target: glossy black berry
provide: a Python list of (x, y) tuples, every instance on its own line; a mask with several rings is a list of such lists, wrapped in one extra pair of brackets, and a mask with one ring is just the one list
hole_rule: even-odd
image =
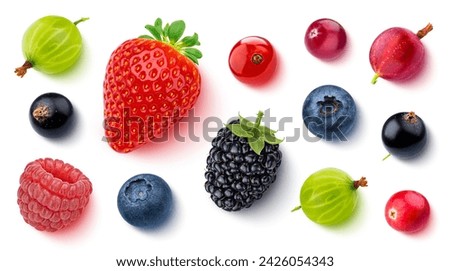
[(29, 114), (29, 119), (34, 130), (39, 134), (45, 137), (54, 138), (63, 136), (69, 133), (73, 126), (74, 122), (74, 112), (72, 104), (69, 99), (62, 95), (57, 93), (49, 92), (41, 95), (34, 100), (30, 107)]
[(427, 139), (427, 133), (425, 124), (421, 118), (413, 112), (399, 112), (388, 118), (384, 124), (382, 130), (382, 141), (389, 153), (400, 158), (407, 159), (415, 157), (421, 153), (425, 146)]
[[(250, 138), (237, 136), (233, 131), (240, 129), (235, 127), (244, 127), (242, 131), (236, 133), (245, 135), (247, 119), (240, 118), (240, 120), (233, 120), (225, 127), (220, 129), (217, 135), (212, 142), (212, 147), (207, 158), (207, 163), (205, 175), (206, 180), (205, 184), (205, 188), (214, 203), (220, 208), (227, 211), (238, 211), (244, 208), (250, 207), (256, 200), (260, 199), (270, 186), (276, 179), (277, 173), (282, 161), (282, 154), (279, 148), (279, 144), (280, 140), (276, 140), (272, 132), (273, 142), (269, 138), (270, 143), (265, 142), (259, 154), (254, 151), (250, 143), (254, 139)], [(245, 121), (244, 125), (241, 124)]]

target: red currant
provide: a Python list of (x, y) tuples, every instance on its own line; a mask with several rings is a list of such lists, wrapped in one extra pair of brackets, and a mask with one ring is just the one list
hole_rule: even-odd
[(430, 212), (430, 205), (426, 198), (421, 194), (412, 190), (403, 190), (405, 191), (400, 191), (391, 196), (386, 205), (385, 210), (385, 217), (389, 225), (396, 230), (403, 232), (410, 233), (418, 232), (424, 228), (429, 220)]
[(257, 85), (265, 83), (273, 76), (277, 66), (277, 57), (274, 49), (271, 43), (267, 39), (256, 36), (251, 36), (244, 38), (235, 44), (230, 53), (229, 58), (229, 67), (234, 76), (239, 80), (244, 83)]
[(308, 51), (314, 56), (320, 59), (327, 60), (331, 60), (336, 58), (340, 56), (344, 51), (346, 44), (347, 40), (346, 33), (343, 27), (337, 22), (331, 19), (324, 18), (315, 21), (308, 27), (304, 39), (305, 45)]

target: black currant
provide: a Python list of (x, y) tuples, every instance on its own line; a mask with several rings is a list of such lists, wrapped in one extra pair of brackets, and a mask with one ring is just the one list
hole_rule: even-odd
[(57, 93), (49, 92), (41, 95), (34, 100), (30, 107), (29, 114), (29, 118), (32, 126), (35, 131), (42, 136), (52, 138), (61, 137), (69, 133), (73, 126), (74, 122), (74, 112), (72, 104), (69, 99), (62, 95)]
[(407, 159), (415, 157), (424, 149), (427, 139), (427, 133), (425, 124), (421, 118), (413, 112), (399, 112), (388, 118), (384, 124), (382, 130), (382, 140), (385, 147), (389, 153), (400, 158)]

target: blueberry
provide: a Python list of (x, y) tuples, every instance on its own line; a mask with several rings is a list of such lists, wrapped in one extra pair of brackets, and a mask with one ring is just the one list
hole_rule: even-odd
[(347, 91), (340, 87), (333, 85), (323, 85), (311, 91), (304, 101), (303, 108), (303, 120), (306, 127), (311, 133), (320, 138), (330, 141), (347, 141), (350, 134), (355, 124), (357, 111), (355, 103), (352, 97)]
[(173, 200), (171, 190), (168, 184), (161, 177), (151, 174), (139, 174), (127, 180), (122, 186), (118, 194), (117, 203), (119, 211), (124, 220), (134, 226), (144, 228), (156, 228), (162, 225), (167, 220), (171, 213), (173, 204)]
[(50, 93), (45, 93), (36, 98), (32, 103), (29, 112), (29, 118), (32, 126), (35, 131), (42, 136), (52, 138), (61, 137), (69, 133), (72, 129), (74, 125), (74, 112), (72, 104), (69, 99), (62, 95), (57, 93), (49, 92)]
[(413, 112), (399, 112), (389, 117), (385, 122), (382, 129), (382, 140), (385, 147), (389, 152), (389, 153), (402, 159), (408, 159), (413, 158), (419, 155), (425, 147), (427, 140), (427, 133), (424, 121), (417, 115)]

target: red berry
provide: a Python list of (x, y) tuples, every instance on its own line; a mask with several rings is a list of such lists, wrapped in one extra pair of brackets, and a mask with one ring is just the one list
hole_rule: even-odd
[(414, 77), (423, 68), (425, 55), (425, 49), (420, 39), (433, 29), (432, 25), (429, 23), (426, 27), (416, 33), (404, 28), (398, 27), (389, 28), (381, 33), (374, 41), (370, 49), (369, 58), (372, 68), (376, 73), (371, 82), (374, 84), (379, 77), (389, 80), (395, 80), (400, 81), (407, 80)]
[(18, 203), (21, 214), (26, 222), (38, 230), (52, 232), (67, 227), (79, 218), (89, 201), (89, 197), (92, 191), (92, 186), (90, 181), (81, 171), (69, 164), (57, 159), (46, 158), (34, 160), (27, 165), (20, 177), (20, 185), (18, 191)]
[(149, 142), (156, 137), (163, 136), (172, 125), (186, 115), (196, 102), (201, 90), (201, 77), (196, 64), (202, 53), (191, 46), (200, 45), (197, 34), (180, 39), (185, 29), (184, 21), (175, 21), (163, 30), (161, 19), (157, 19), (154, 26), (148, 24), (146, 27), (154, 37), (144, 36), (125, 41), (113, 52), (107, 65), (104, 83), (104, 103), (105, 133), (106, 139), (111, 147), (118, 152), (129, 152)]
[(272, 78), (277, 66), (277, 55), (271, 43), (267, 39), (256, 36), (249, 36), (237, 42), (233, 47), (229, 55), (229, 67), (234, 76), (239, 80), (244, 83), (255, 85), (260, 85), (266, 83)]
[(332, 60), (337, 58), (343, 54), (347, 39), (346, 33), (343, 27), (337, 22), (331, 19), (324, 18), (314, 21), (307, 29), (304, 39), (305, 45), (308, 51), (314, 56), (320, 59), (327, 60)]
[(395, 193), (388, 201), (385, 208), (385, 217), (389, 225), (393, 228), (401, 232), (412, 233), (422, 230), (426, 225), (429, 219), (430, 213), (430, 205), (426, 198), (421, 194), (415, 191), (409, 190), (405, 190)]

